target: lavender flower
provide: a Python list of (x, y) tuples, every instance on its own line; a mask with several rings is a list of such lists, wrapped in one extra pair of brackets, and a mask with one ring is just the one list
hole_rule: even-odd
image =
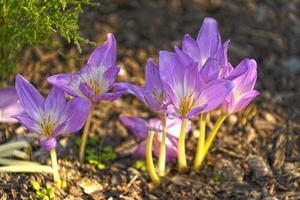
[(56, 144), (56, 137), (61, 134), (65, 134), (70, 133), (77, 131), (82, 128), (86, 119), (88, 113), (89, 107), (89, 101), (79, 98), (75, 98), (66, 103), (65, 97), (63, 91), (55, 87), (51, 91), (46, 99), (26, 80), (21, 76), (21, 75), (17, 75), (16, 80), (16, 90), (20, 100), (22, 106), (23, 106), (25, 113), (12, 116), (16, 119), (24, 126), (28, 129), (35, 132), (39, 134), (40, 142), (41, 145), (44, 149), (49, 151), (55, 148)]
[(148, 61), (145, 70), (145, 86), (141, 87), (135, 85), (130, 83), (121, 83), (121, 86), (127, 88), (128, 92), (135, 95), (136, 97), (142, 101), (147, 105), (152, 108), (155, 112), (162, 113), (165, 111), (167, 102), (167, 95), (164, 89), (159, 73), (159, 68), (154, 64), (153, 59), (148, 59)]
[(16, 122), (18, 121), (10, 116), (15, 115), (20, 114), (24, 112), (24, 110), (20, 103), (16, 90), (14, 87), (8, 87), (10, 88), (6, 88), (0, 89), (0, 122), (8, 123), (9, 122)]
[(121, 87), (114, 83), (116, 77), (120, 69), (120, 68), (116, 66), (116, 40), (112, 34), (107, 34), (107, 42), (100, 46), (94, 50), (89, 58), (87, 63), (85, 67), (78, 72), (74, 74), (60, 74), (54, 75), (48, 78), (48, 82), (57, 87), (60, 88), (72, 96), (77, 97), (87, 98), (93, 101), (102, 100), (114, 101), (121, 96), (125, 89)]
[(227, 74), (226, 79), (232, 81), (234, 85), (234, 87), (232, 91), (228, 96), (222, 106), (224, 112), (228, 114), (238, 112), (245, 108), (254, 98), (260, 94), (259, 92), (253, 89), (255, 85), (257, 78), (257, 64), (255, 60), (251, 59), (245, 59), (235, 68), (234, 68), (230, 65), (228, 65), (228, 70)]
[[(162, 126), (161, 121), (157, 118), (150, 119), (148, 122), (141, 118), (137, 117), (129, 117), (121, 116), (120, 119), (125, 126), (127, 126), (138, 139), (142, 140), (137, 149), (135, 155), (139, 157), (145, 157), (146, 142), (147, 136), (149, 131), (152, 130), (156, 132), (155, 137), (153, 143), (153, 148), (154, 152), (157, 157), (159, 156), (159, 149), (162, 137)], [(166, 144), (166, 152), (167, 150), (166, 158), (168, 162), (177, 158), (177, 150), (178, 152), (177, 141), (180, 133), (181, 119), (176, 118), (172, 120), (168, 118), (166, 122), (168, 133), (167, 131)], [(191, 128), (191, 123), (192, 122), (188, 121), (188, 127), (187, 125), (186, 134)]]
[(199, 113), (203, 113), (208, 112), (219, 106), (225, 99), (232, 89), (233, 86), (229, 80), (214, 80), (208, 83), (205, 82), (202, 77), (197, 68), (197, 63), (192, 61), (187, 57), (183, 58), (177, 53), (173, 53), (165, 51), (161, 51), (159, 57), (160, 74), (165, 86), (168, 95), (169, 95), (173, 105), (170, 105), (168, 108), (169, 115), (173, 114), (178, 117), (191, 118)]

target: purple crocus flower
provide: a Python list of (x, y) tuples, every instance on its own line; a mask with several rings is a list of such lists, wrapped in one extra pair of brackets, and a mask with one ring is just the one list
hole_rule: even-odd
[(245, 58), (236, 68), (234, 68), (230, 65), (228, 65), (228, 69), (226, 79), (232, 81), (234, 85), (234, 87), (232, 91), (228, 96), (222, 106), (224, 112), (228, 114), (238, 112), (245, 108), (254, 98), (260, 94), (258, 91), (254, 90), (254, 88), (257, 78), (257, 64), (255, 60), (253, 59), (249, 59)]
[(24, 112), (24, 110), (20, 103), (19, 98), (17, 94), (16, 89), (13, 87), (8, 87), (10, 88), (6, 88), (0, 89), (0, 122), (8, 123), (11, 122), (16, 122), (18, 121), (10, 116), (15, 115), (20, 114)]
[[(157, 118), (152, 118), (148, 122), (141, 118), (137, 117), (129, 117), (121, 116), (120, 119), (124, 125), (128, 127), (132, 132), (135, 136), (137, 138), (141, 140), (141, 142), (138, 146), (137, 150), (135, 151), (135, 155), (139, 157), (145, 157), (146, 140), (149, 131), (152, 130), (156, 132), (153, 143), (153, 149), (154, 153), (158, 158), (159, 154), (159, 149), (161, 141), (162, 135), (162, 127), (161, 120)], [(167, 128), (166, 147), (166, 153), (167, 151), (166, 157), (167, 161), (171, 161), (177, 158), (177, 152), (178, 150), (177, 145), (177, 141), (179, 137), (180, 133), (181, 121), (179, 118), (171, 119), (167, 118), (166, 123)], [(190, 131), (191, 127), (191, 123), (192, 122), (188, 121), (186, 133)]]
[(163, 84), (161, 80), (159, 72), (159, 68), (155, 65), (152, 58), (148, 59), (147, 64), (145, 70), (145, 86), (141, 87), (135, 85), (130, 83), (120, 83), (120, 85), (126, 88), (129, 93), (133, 94), (156, 112), (161, 113), (165, 111), (167, 103), (167, 95), (163, 86)]
[(181, 58), (178, 54), (165, 51), (161, 51), (159, 57), (160, 74), (165, 86), (167, 92), (172, 102), (168, 109), (169, 115), (175, 114), (175, 116), (189, 118), (199, 113), (209, 112), (219, 106), (225, 99), (233, 88), (231, 81), (227, 80), (214, 80), (206, 83), (203, 79), (197, 68), (197, 63), (186, 59), (189, 58)]
[(94, 50), (89, 58), (87, 63), (85, 67), (78, 72), (74, 74), (60, 74), (54, 75), (48, 78), (48, 82), (53, 85), (63, 90), (67, 93), (72, 96), (77, 97), (87, 98), (93, 101), (102, 100), (114, 101), (121, 96), (126, 89), (121, 87), (114, 83), (116, 77), (120, 69), (120, 68), (116, 66), (116, 40), (112, 34), (107, 34), (107, 42), (100, 46)]
[[(229, 40), (222, 44), (217, 22), (216, 20), (212, 18), (207, 17), (206, 16), (195, 41), (189, 34), (185, 35), (182, 42), (182, 51), (193, 59), (197, 63), (198, 69), (202, 71), (204, 78), (209, 77), (203, 80), (207, 82), (213, 80), (217, 78), (223, 78), (225, 71), (227, 63), (228, 65), (227, 55)], [(209, 74), (211, 76), (206, 76)]]
[(17, 75), (16, 80), (16, 90), (20, 100), (21, 104), (25, 111), (25, 113), (12, 116), (16, 119), (24, 126), (31, 131), (33, 131), (39, 134), (40, 142), (41, 146), (46, 150), (50, 150), (55, 148), (56, 144), (56, 137), (61, 134), (72, 133), (81, 129), (85, 121), (88, 114), (90, 102), (81, 98), (74, 98), (67, 103), (63, 91), (55, 87), (51, 90), (46, 99), (26, 80), (20, 75)]

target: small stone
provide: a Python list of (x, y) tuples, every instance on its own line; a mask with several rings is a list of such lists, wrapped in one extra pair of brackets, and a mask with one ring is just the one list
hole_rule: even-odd
[(79, 182), (79, 186), (84, 190), (84, 193), (89, 194), (103, 190), (103, 186), (95, 180), (93, 179), (88, 178), (84, 178)]
[(248, 158), (248, 164), (250, 168), (253, 173), (255, 178), (258, 179), (262, 177), (271, 176), (272, 174), (272, 172), (269, 166), (264, 160), (264, 159), (258, 156), (252, 155), (251, 154)]

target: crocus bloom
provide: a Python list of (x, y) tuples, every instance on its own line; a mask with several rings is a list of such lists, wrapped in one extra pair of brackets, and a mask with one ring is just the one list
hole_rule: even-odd
[(173, 114), (178, 117), (182, 117), (189, 118), (199, 113), (209, 112), (220, 105), (225, 99), (232, 89), (231, 81), (227, 80), (214, 80), (206, 84), (202, 77), (197, 68), (197, 63), (187, 60), (183, 60), (189, 58), (181, 58), (175, 53), (165, 51), (161, 51), (159, 57), (160, 74), (165, 86), (167, 92), (170, 97), (172, 104), (168, 109), (169, 115)]
[(251, 59), (245, 59), (235, 68), (234, 68), (230, 65), (228, 65), (228, 74), (225, 78), (232, 81), (234, 85), (234, 87), (232, 91), (228, 96), (222, 106), (224, 112), (228, 114), (238, 112), (245, 108), (255, 97), (259, 95), (259, 92), (255, 90), (254, 89), (255, 84), (257, 79), (257, 64), (255, 60)]
[(107, 42), (100, 46), (94, 50), (89, 58), (87, 63), (85, 67), (78, 72), (74, 74), (60, 74), (52, 76), (48, 78), (48, 82), (57, 87), (60, 88), (70, 95), (76, 97), (88, 98), (93, 101), (100, 100), (104, 100), (113, 101), (120, 97), (125, 90), (125, 89), (121, 87), (114, 83), (116, 77), (120, 69), (120, 68), (116, 66), (116, 40), (112, 34), (107, 34)]
[[(159, 156), (159, 148), (161, 141), (162, 133), (162, 129), (161, 120), (157, 118), (150, 119), (148, 122), (141, 118), (137, 117), (129, 117), (121, 116), (120, 119), (125, 126), (127, 126), (138, 139), (142, 140), (137, 149), (135, 153), (137, 157), (145, 157), (145, 152), (147, 135), (150, 130), (156, 132), (155, 137), (153, 143), (153, 150), (156, 156)], [(177, 158), (177, 142), (180, 132), (181, 120), (177, 118), (172, 120), (167, 118), (166, 123), (167, 128), (166, 147), (166, 152), (167, 152), (166, 156), (167, 162)], [(192, 122), (188, 121), (187, 129), (186, 130), (186, 134), (191, 128), (191, 123)]]
[(198, 63), (197, 65), (199, 70), (203, 70), (205, 75), (207, 75), (209, 71), (210, 76), (215, 75), (212, 77), (210, 79), (204, 81), (209, 81), (215, 78), (222, 78), (225, 72), (224, 71), (228, 62), (227, 58), (227, 54), (229, 42), (229, 39), (223, 44), (221, 43), (221, 39), (217, 23), (215, 19), (206, 17), (195, 40), (188, 34), (185, 35), (182, 42), (182, 48), (183, 52), (190, 56), (194, 61)]
[(8, 87), (10, 88), (6, 88), (0, 89), (0, 122), (8, 123), (9, 122), (16, 122), (18, 121), (10, 116), (15, 115), (20, 114), (24, 112), (24, 110), (20, 103), (19, 98), (17, 94), (16, 89), (13, 87)]
[(145, 70), (145, 86), (141, 87), (135, 85), (130, 83), (121, 83), (121, 86), (125, 87), (128, 91), (130, 93), (135, 95), (136, 96), (142, 101), (156, 112), (161, 113), (166, 109), (167, 99), (167, 95), (164, 89), (159, 73), (159, 68), (154, 64), (153, 59), (149, 58)]
[(28, 129), (35, 132), (39, 134), (40, 142), (41, 146), (46, 150), (50, 150), (55, 148), (56, 144), (56, 137), (61, 134), (72, 133), (82, 128), (86, 119), (89, 110), (90, 102), (81, 98), (74, 98), (67, 103), (63, 91), (55, 87), (51, 90), (46, 99), (26, 80), (20, 75), (17, 75), (16, 80), (16, 90), (20, 100), (21, 104), (25, 111), (25, 113), (13, 116), (15, 118), (24, 126)]

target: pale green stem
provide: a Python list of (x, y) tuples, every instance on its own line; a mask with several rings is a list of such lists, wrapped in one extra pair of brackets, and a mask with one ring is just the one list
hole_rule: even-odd
[(12, 156), (17, 157), (22, 159), (27, 160), (30, 158), (29, 155), (24, 152), (23, 152), (19, 150), (7, 150), (9, 151), (1, 152), (0, 157), (0, 158), (3, 157), (8, 157)]
[(0, 158), (0, 164), (2, 165), (6, 165), (10, 166), (14, 165), (19, 166), (17, 165), (22, 166), (26, 166), (24, 165), (33, 166), (41, 166), (41, 164), (36, 162), (27, 161), (23, 161), (11, 159)]
[(208, 137), (206, 142), (205, 145), (204, 150), (204, 154), (202, 159), (204, 159), (214, 139), (215, 138), (220, 127), (224, 121), (228, 116), (228, 115), (223, 114), (218, 120), (215, 125)]
[(206, 125), (206, 115), (207, 114), (203, 113), (200, 118), (199, 125), (199, 134), (197, 148), (194, 162), (193, 169), (194, 170), (198, 170), (200, 167), (202, 163), (204, 156), (205, 137)]
[(165, 176), (166, 157), (166, 139), (167, 133), (166, 120), (166, 116), (165, 114), (161, 117), (162, 127), (162, 137), (160, 145), (159, 153), (158, 166), (158, 174), (161, 176)]
[(51, 162), (53, 171), (53, 175), (54, 181), (59, 187), (61, 183), (61, 182), (58, 170), (58, 166), (57, 159), (56, 151), (57, 150), (54, 149), (50, 150)]
[(158, 175), (156, 174), (154, 165), (152, 155), (152, 148), (153, 140), (155, 132), (151, 131), (148, 134), (146, 144), (146, 166), (150, 177), (153, 182), (158, 185), (160, 184), (160, 180)]
[(9, 150), (15, 149), (26, 148), (31, 148), (30, 144), (26, 141), (16, 141), (18, 142), (14, 142), (6, 144), (0, 145), (0, 156), (1, 154), (1, 153), (6, 151)]
[(21, 166), (18, 165), (14, 166), (8, 166), (0, 167), (0, 173), (51, 173), (51, 174), (53, 173), (53, 169), (49, 166), (37, 165), (27, 165)]
[(181, 128), (180, 135), (178, 142), (178, 168), (179, 172), (185, 172), (187, 169), (187, 164), (185, 150), (185, 134), (187, 123), (187, 119), (183, 119), (182, 122)]
[(90, 129), (90, 126), (93, 114), (94, 108), (94, 102), (91, 102), (91, 104), (89, 112), (84, 128), (81, 141), (79, 153), (79, 157), (80, 163), (83, 163), (84, 159), (85, 149), (87, 141), (88, 134)]

